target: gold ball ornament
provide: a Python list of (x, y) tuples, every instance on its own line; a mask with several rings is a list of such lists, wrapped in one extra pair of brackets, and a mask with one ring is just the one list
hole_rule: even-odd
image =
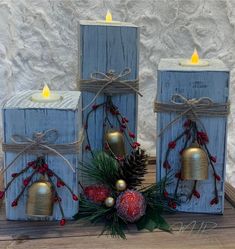
[(116, 186), (115, 184), (117, 191), (122, 191), (126, 190), (127, 186), (126, 182), (124, 180), (120, 179), (118, 181), (117, 179)]
[(115, 203), (115, 199), (112, 197), (107, 197), (105, 200), (105, 206), (108, 207), (113, 207)]

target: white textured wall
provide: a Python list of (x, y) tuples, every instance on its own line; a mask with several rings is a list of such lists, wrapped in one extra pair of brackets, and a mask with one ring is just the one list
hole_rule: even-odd
[(235, 113), (233, 100), (235, 93), (235, 72), (234, 68), (235, 60), (235, 0), (113, 0), (109, 1), (95, 0), (0, 0), (0, 96), (1, 104), (5, 97), (16, 91), (24, 89), (37, 89), (41, 87), (43, 81), (51, 82), (51, 88), (56, 89), (76, 89), (77, 67), (77, 20), (82, 19), (103, 19), (107, 8), (112, 11), (114, 19), (131, 22), (141, 26), (141, 43), (140, 66), (141, 90), (144, 95), (139, 104), (139, 140), (153, 155), (155, 151), (155, 117), (152, 110), (156, 87), (156, 71), (159, 60), (163, 57), (189, 57), (196, 46), (201, 56), (205, 58), (218, 57), (231, 69), (231, 89), (232, 111), (229, 121), (229, 132), (228, 147), (229, 157), (227, 170), (229, 181), (235, 185), (235, 169), (234, 165), (235, 159)]

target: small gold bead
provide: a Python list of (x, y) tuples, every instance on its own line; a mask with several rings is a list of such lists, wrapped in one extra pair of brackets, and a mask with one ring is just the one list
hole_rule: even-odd
[(121, 179), (116, 182), (116, 187), (117, 191), (122, 191), (126, 190), (127, 186), (126, 182), (123, 180)]
[(106, 207), (110, 207), (114, 206), (115, 202), (115, 199), (112, 197), (107, 197), (105, 200), (105, 205)]

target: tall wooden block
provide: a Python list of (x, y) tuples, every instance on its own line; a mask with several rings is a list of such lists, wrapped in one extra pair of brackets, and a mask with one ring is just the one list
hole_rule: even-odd
[[(156, 101), (162, 103), (170, 103), (173, 94), (179, 94), (188, 99), (205, 97), (209, 97), (216, 103), (225, 103), (228, 101), (229, 79), (229, 71), (220, 60), (209, 60), (209, 66), (205, 67), (183, 67), (179, 65), (179, 60), (175, 59), (162, 59), (159, 64), (158, 73), (157, 96)], [(201, 195), (199, 199), (193, 197), (190, 202), (187, 197), (192, 189), (193, 181), (181, 181), (178, 192), (182, 204), (176, 208), (180, 211), (200, 213), (215, 213), (219, 214), (223, 213), (224, 205), (224, 188), (225, 174), (226, 152), (227, 117), (216, 117), (200, 116), (200, 120), (204, 125), (209, 138), (208, 150), (217, 157), (217, 161), (215, 165), (217, 172), (221, 177), (221, 181), (217, 181), (217, 186), (219, 197), (219, 203), (216, 205), (210, 205), (210, 201), (214, 198), (215, 194), (214, 187), (214, 178), (212, 168), (209, 166), (209, 176), (208, 180), (198, 181), (197, 188)], [(161, 136), (157, 138), (157, 181), (165, 176), (165, 170), (163, 167), (163, 163), (166, 151), (168, 147), (168, 143), (177, 137), (183, 130), (183, 123), (186, 118), (182, 116), (178, 121), (171, 125)], [(172, 150), (169, 158), (172, 169), (171, 176), (180, 170), (179, 150), (183, 147), (184, 139), (177, 142), (176, 148)], [(173, 112), (157, 113), (157, 135), (171, 121), (180, 113)], [(177, 179), (173, 177), (173, 182), (167, 189), (170, 193), (174, 193)]]
[[(124, 68), (131, 68), (131, 73), (123, 79), (133, 80), (138, 78), (139, 58), (139, 28), (134, 25), (125, 23), (120, 25), (118, 24), (104, 24), (91, 21), (81, 21), (80, 24), (79, 35), (80, 41), (79, 45), (80, 59), (80, 79), (85, 80), (90, 79), (92, 73), (97, 72), (107, 73), (109, 70), (113, 70), (119, 74)], [(136, 93), (130, 93), (126, 94), (117, 94), (112, 97), (113, 102), (119, 109), (121, 113), (129, 119), (129, 127), (133, 132), (137, 132), (137, 97)], [(87, 131), (88, 132), (92, 149), (97, 150), (102, 149), (103, 145), (104, 128), (103, 126), (105, 111), (103, 110), (98, 110), (90, 116), (90, 124)], [(88, 91), (82, 91), (82, 106), (85, 107), (90, 103), (96, 94)], [(95, 104), (99, 104), (105, 101), (107, 97), (105, 94), (100, 94), (94, 103)], [(91, 106), (83, 112), (83, 119), (84, 123), (88, 112), (91, 110)], [(83, 159), (86, 161), (89, 156), (88, 152), (84, 151)], [(111, 120), (118, 128), (119, 126), (115, 120), (111, 116)]]
[[(13, 144), (11, 137), (16, 134), (27, 137), (32, 138), (34, 133), (41, 132), (51, 129), (56, 129), (58, 133), (58, 137), (54, 143), (57, 144), (66, 144), (74, 142), (78, 140), (80, 131), (82, 124), (81, 109), (80, 111), (81, 103), (80, 92), (57, 92), (63, 97), (62, 101), (50, 103), (38, 103), (30, 101), (30, 96), (36, 91), (26, 91), (13, 96), (5, 105), (3, 109), (4, 143), (9, 144)], [(81, 154), (64, 154), (64, 156), (71, 164), (75, 168), (75, 174), (60, 157), (53, 154), (45, 154), (46, 161), (51, 169), (64, 180), (77, 195), (78, 191), (78, 184), (77, 169), (78, 161), (81, 157)], [(23, 180), (31, 173), (26, 173), (16, 178), (6, 193), (6, 218), (12, 220), (24, 220), (29, 219), (26, 214), (27, 189), (20, 199), (17, 207), (13, 208), (11, 206), (12, 201), (16, 198), (22, 188)], [(61, 204), (64, 210), (66, 219), (71, 219), (74, 214), (78, 211), (78, 202), (73, 201), (71, 193), (64, 187), (60, 187), (58, 192), (62, 199)], [(5, 173), (5, 184), (12, 179), (11, 174), (20, 171), (26, 166), (28, 162), (36, 159), (36, 155), (28, 153), (24, 153), (18, 159)], [(17, 156), (17, 152), (5, 151), (5, 167)], [(58, 204), (54, 204), (53, 216), (49, 219), (61, 220), (61, 215)], [(39, 179), (40, 175), (36, 175), (32, 182)], [(55, 176), (53, 178), (56, 184)]]

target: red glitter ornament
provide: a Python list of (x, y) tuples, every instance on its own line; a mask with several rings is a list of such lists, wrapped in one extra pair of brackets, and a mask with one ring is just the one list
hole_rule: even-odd
[(116, 201), (116, 205), (117, 213), (121, 218), (127, 221), (132, 223), (140, 219), (145, 213), (146, 208), (146, 204), (144, 196), (139, 192), (134, 190), (126, 190), (126, 191), (119, 195)]
[(85, 196), (90, 200), (98, 204), (104, 202), (107, 197), (110, 196), (110, 189), (102, 185), (89, 185), (91, 186), (87, 186), (84, 191)]

